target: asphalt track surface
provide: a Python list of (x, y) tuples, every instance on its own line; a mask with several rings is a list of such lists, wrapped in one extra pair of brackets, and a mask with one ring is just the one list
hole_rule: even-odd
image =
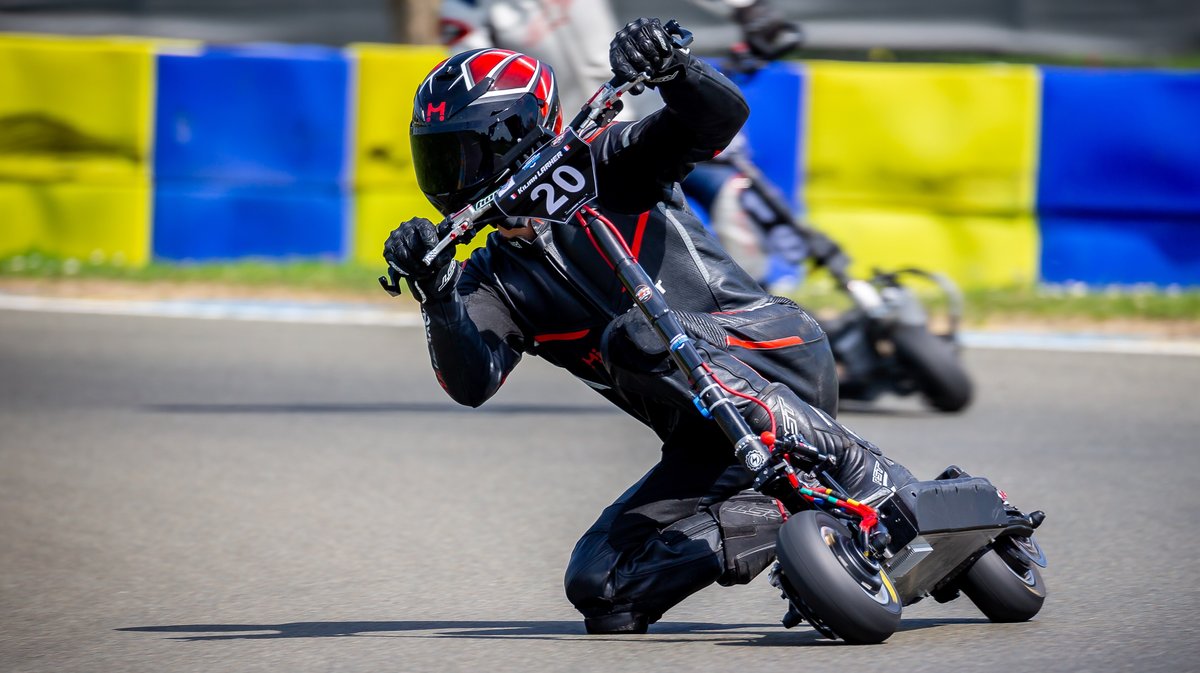
[(1197, 543), (1200, 358), (974, 350), (967, 356), (981, 393), (967, 414), (946, 417), (924, 412), (914, 400), (888, 399), (872, 410), (846, 410), (841, 419), (925, 476), (952, 462), (994, 479), (1018, 505), (1049, 512), (1039, 536), (1051, 559), (1047, 606), (1030, 624), (991, 625), (964, 598), (943, 606), (927, 600), (906, 610), (902, 630), (881, 646), (855, 647), (827, 642), (806, 626), (787, 631), (777, 624), (785, 606), (763, 576), (747, 587), (705, 589), (671, 612), (645, 636), (589, 637), (562, 592), (562, 572), (573, 543), (603, 507), (656, 460), (653, 439), (577, 381), (533, 358), (523, 363), (496, 398), (478, 410), (456, 407), (433, 383), (419, 329), (0, 312), (0, 672), (577, 671), (1195, 671), (1200, 657)]

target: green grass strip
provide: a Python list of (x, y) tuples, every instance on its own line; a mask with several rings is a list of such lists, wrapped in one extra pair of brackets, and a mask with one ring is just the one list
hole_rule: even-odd
[(91, 260), (61, 259), (36, 253), (0, 259), (0, 277), (44, 279), (100, 279), (141, 283), (206, 283), (252, 287), (281, 287), (351, 293), (382, 292), (375, 279), (386, 271), (382, 261), (375, 267), (353, 264), (307, 259), (285, 261), (260, 259), (219, 262), (190, 262), (168, 263), (157, 262), (141, 267), (132, 267)]
[[(371, 266), (315, 260), (257, 260), (193, 263), (153, 263), (138, 269), (96, 261), (64, 260), (36, 253), (0, 259), (0, 278), (53, 279), (99, 279), (137, 283), (203, 283), (245, 288), (273, 288), (340, 293), (351, 297), (376, 298), (383, 293), (375, 279), (386, 270), (382, 263)], [(1081, 319), (1099, 321), (1127, 319), (1200, 322), (1200, 288), (1161, 287), (1149, 285), (1098, 288), (1076, 284), (973, 291), (965, 292), (965, 318), (968, 324), (979, 324), (995, 319)], [(850, 300), (833, 286), (827, 275), (818, 272), (805, 286), (787, 294), (811, 310), (825, 312), (849, 309)], [(933, 314), (944, 310), (946, 304), (936, 289), (912, 283)]]

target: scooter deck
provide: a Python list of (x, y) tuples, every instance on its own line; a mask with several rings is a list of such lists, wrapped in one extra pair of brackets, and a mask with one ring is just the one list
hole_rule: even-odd
[(880, 507), (881, 518), (894, 538), (888, 549), (893, 555), (884, 565), (902, 602), (909, 604), (927, 595), (951, 573), (994, 540), (1011, 523), (995, 487), (987, 479), (976, 477), (962, 477), (955, 479), (914, 482), (897, 491), (896, 496)]

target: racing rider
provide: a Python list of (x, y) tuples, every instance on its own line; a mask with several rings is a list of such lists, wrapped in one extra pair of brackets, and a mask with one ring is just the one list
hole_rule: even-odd
[[(438, 382), (457, 403), (477, 407), (494, 394), (524, 354), (537, 355), (568, 371), (656, 432), (662, 443), (661, 461), (606, 509), (576, 545), (566, 571), (565, 588), (590, 633), (641, 632), (687, 596), (712, 583), (745, 584), (773, 561), (776, 532), (784, 517), (775, 499), (748, 489), (753, 480), (716, 424), (700, 416), (687, 383), (582, 226), (508, 218), (462, 266), (448, 249), (427, 266), (421, 260), (438, 239), (433, 222), (415, 217), (394, 230), (385, 245), (384, 258), (403, 275), (421, 304), (431, 360)], [(768, 430), (773, 415), (782, 434), (797, 434), (837, 460), (831, 474), (852, 497), (873, 505), (912, 476), (835, 421), (838, 385), (831, 352), (819, 325), (791, 301), (769, 295), (729, 257), (685, 206), (678, 183), (696, 162), (711, 158), (730, 143), (749, 113), (738, 88), (704, 62), (675, 47), (657, 19), (637, 19), (618, 32), (610, 44), (610, 67), (625, 80), (647, 73), (666, 105), (638, 122), (616, 122), (587, 137), (595, 161), (599, 196), (592, 206), (616, 228), (687, 327), (714, 373), (727, 386), (764, 404), (739, 398), (741, 412), (755, 430)], [(510, 156), (529, 135), (550, 137), (562, 127), (553, 70), (529, 56), (496, 48), (461, 53), (436, 66), (417, 91), (410, 130), (414, 164), (422, 191), (444, 215), (461, 210), (471, 197), (495, 189), (524, 157)]]

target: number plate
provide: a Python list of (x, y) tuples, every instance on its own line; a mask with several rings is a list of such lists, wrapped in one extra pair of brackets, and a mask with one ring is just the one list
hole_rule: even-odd
[(589, 145), (578, 138), (573, 130), (568, 129), (537, 151), (507, 185), (496, 194), (495, 204), (501, 212), (510, 217), (536, 218), (554, 222), (566, 222), (579, 208), (597, 196), (594, 164)]

